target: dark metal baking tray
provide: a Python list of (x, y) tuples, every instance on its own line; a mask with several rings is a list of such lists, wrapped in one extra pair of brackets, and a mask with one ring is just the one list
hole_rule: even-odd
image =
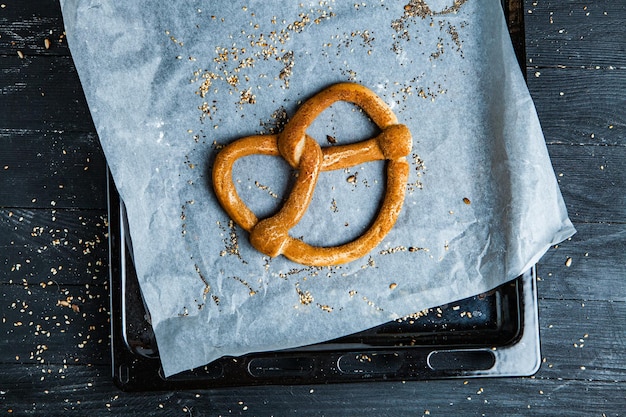
[[(489, 292), (429, 310), (427, 314), (418, 314), (412, 319), (390, 322), (369, 330), (319, 344), (281, 351), (254, 353), (239, 357), (224, 357), (205, 366), (165, 378), (161, 369), (157, 345), (141, 295), (132, 259), (132, 250), (123, 202), (119, 198), (113, 181), (109, 176), (109, 235), (110, 249), (112, 374), (117, 387), (129, 391), (164, 390), (270, 384), (304, 384), (361, 381), (445, 379), (490, 376), (526, 376), (535, 374), (541, 363), (539, 336), (535, 268), (529, 270), (516, 279)], [(520, 66), (524, 67), (523, 1), (517, 0), (503, 0), (502, 4)]]

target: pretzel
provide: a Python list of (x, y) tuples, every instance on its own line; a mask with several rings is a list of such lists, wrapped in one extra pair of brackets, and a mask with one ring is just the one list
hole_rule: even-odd
[[(302, 104), (280, 134), (244, 136), (224, 147), (217, 155), (212, 172), (214, 191), (221, 206), (238, 225), (248, 232), (251, 245), (259, 251), (271, 257), (282, 255), (297, 263), (313, 266), (326, 266), (342, 264), (361, 258), (381, 242), (394, 225), (402, 208), (408, 178), (409, 166), (406, 157), (412, 149), (412, 138), (409, 130), (404, 124), (399, 124), (395, 115), (382, 99), (366, 87), (351, 83), (340, 83), (323, 90)], [(376, 160), (387, 160), (387, 174), (386, 193), (376, 218), (368, 230), (353, 241), (337, 246), (326, 247), (310, 245), (301, 240), (289, 236), (289, 232), (303, 217), (311, 201), (320, 172), (341, 169)], [(281, 156), (299, 173), (288, 197), (278, 212), (270, 217), (259, 220), (240, 198), (233, 183), (232, 171), (235, 160), (253, 154)], [(317, 141), (305, 133), (308, 127), (321, 112), (336, 101), (346, 101), (359, 106), (382, 131), (378, 136), (353, 144), (321, 148)]]

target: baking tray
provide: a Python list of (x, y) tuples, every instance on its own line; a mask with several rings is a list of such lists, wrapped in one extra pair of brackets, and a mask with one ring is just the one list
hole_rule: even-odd
[[(125, 391), (167, 390), (251, 385), (332, 383), (336, 382), (393, 380), (397, 381), (498, 376), (528, 376), (537, 372), (541, 361), (539, 337), (535, 267), (515, 279), (489, 292), (431, 309), (407, 319), (390, 322), (366, 331), (319, 344), (281, 351), (254, 353), (239, 357), (224, 357), (205, 366), (165, 378), (160, 363), (157, 344), (141, 294), (132, 259), (132, 245), (129, 237), (125, 209), (110, 175), (108, 183), (110, 262), (112, 376), (117, 386)], [(524, 61), (523, 3), (517, 0), (502, 1), (514, 47), (521, 67)]]

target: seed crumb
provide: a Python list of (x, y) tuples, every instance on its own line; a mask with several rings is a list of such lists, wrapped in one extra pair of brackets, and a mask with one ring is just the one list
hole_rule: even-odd
[(333, 308), (327, 305), (317, 304), (318, 307), (324, 311), (329, 312), (329, 313), (333, 311)]
[(299, 288), (299, 285), (296, 285), (296, 290), (298, 294), (299, 298), (300, 304), (305, 305), (309, 305), (315, 300), (309, 291), (304, 291)]

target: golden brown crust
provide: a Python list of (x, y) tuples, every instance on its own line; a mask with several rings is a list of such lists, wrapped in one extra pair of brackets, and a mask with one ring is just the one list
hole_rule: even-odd
[[(222, 149), (216, 158), (213, 170), (214, 189), (219, 202), (233, 220), (249, 233), (251, 244), (259, 251), (272, 257), (282, 254), (292, 261), (311, 266), (326, 266), (346, 263), (362, 257), (379, 244), (395, 224), (403, 204), (409, 170), (406, 158), (412, 147), (411, 134), (406, 126), (398, 123), (395, 115), (382, 99), (365, 87), (350, 83), (341, 83), (329, 87), (305, 102), (279, 135), (264, 135), (241, 138)], [(289, 230), (298, 223), (306, 211), (312, 198), (320, 171), (326, 171), (350, 167), (365, 162), (388, 159), (386, 192), (382, 205), (372, 225), (363, 235), (346, 244), (330, 247), (316, 247), (289, 236)], [(237, 159), (254, 154), (281, 156), (299, 173), (291, 193), (279, 211), (273, 216), (260, 221), (238, 196), (232, 178), (232, 166)], [(361, 107), (382, 130), (377, 137), (354, 144), (321, 148), (317, 142), (306, 134), (306, 129), (321, 112), (336, 101), (348, 101)]]

